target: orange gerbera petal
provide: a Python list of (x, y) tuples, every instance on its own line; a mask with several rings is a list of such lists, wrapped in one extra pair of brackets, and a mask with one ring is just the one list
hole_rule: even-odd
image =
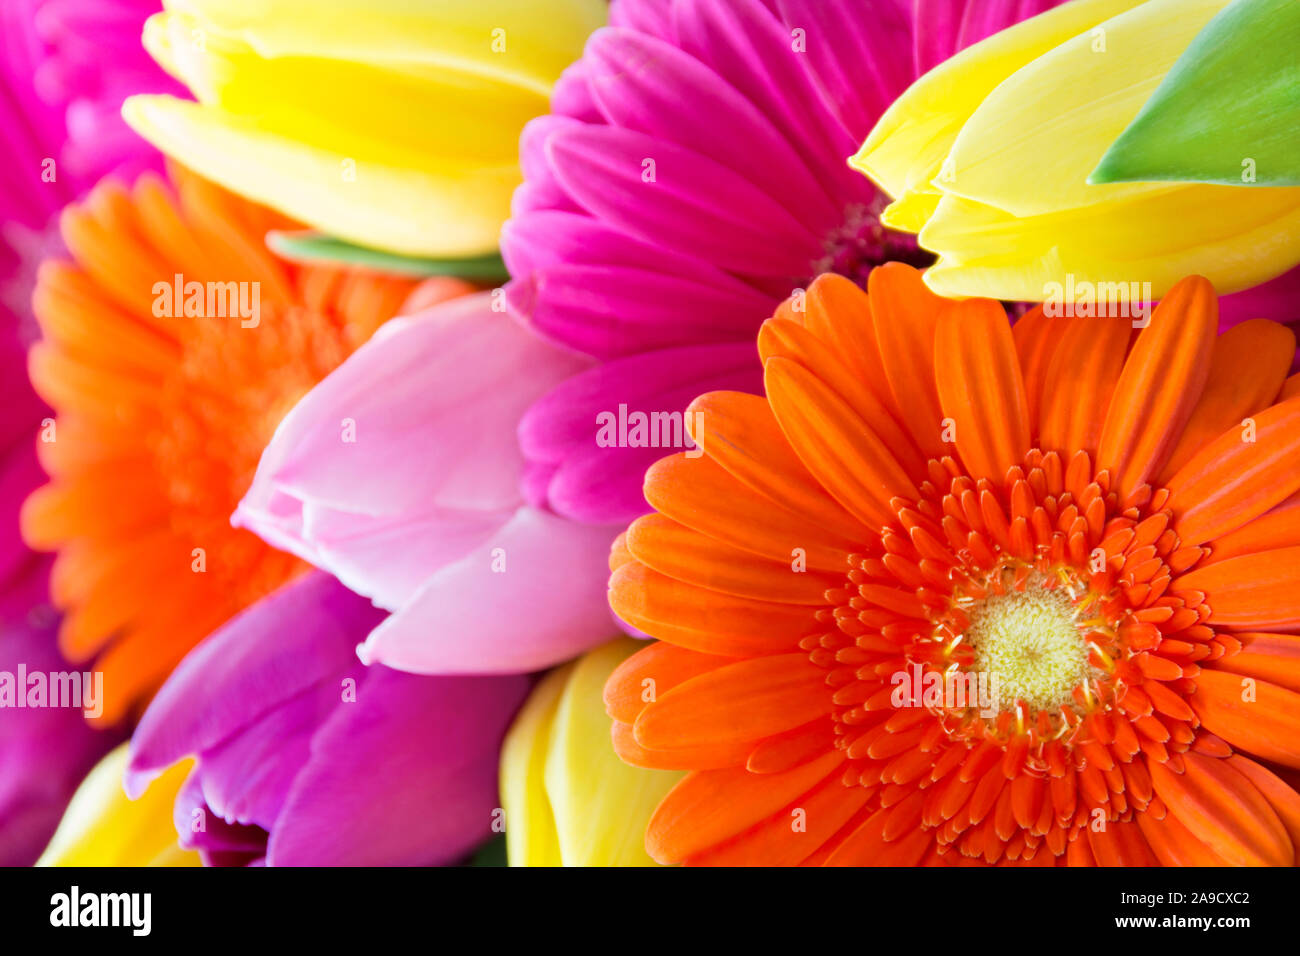
[(925, 460), (892, 414), (856, 370), (839, 359), (829, 344), (794, 320), (772, 318), (761, 327), (758, 343), (760, 358), (766, 367), (768, 362), (776, 358), (792, 361), (805, 370), (815, 368), (818, 379), (834, 392), (889, 450), (903, 469), (910, 474), (923, 473)]
[(665, 642), (656, 642), (648, 645), (623, 661), (611, 674), (605, 686), (604, 699), (607, 713), (617, 721), (631, 724), (649, 700), (694, 677), (729, 663), (735, 659), (704, 654), (684, 649)]
[[(941, 303), (905, 265), (873, 272), (867, 300), (840, 281), (814, 283), (815, 304), (804, 318), (790, 301), (762, 333), (769, 413), (753, 397), (704, 396), (705, 458), (670, 457), (649, 471), (646, 497), (661, 514), (637, 520), (614, 549), (611, 603), (625, 619), (674, 648), (639, 654), (607, 687), (618, 753), (645, 766), (696, 770), (663, 802), (646, 835), (656, 859), (693, 864), (1121, 866), (1294, 863), (1300, 793), (1237, 751), (1300, 768), (1300, 543), (1291, 496), (1300, 499), (1300, 427), (1288, 403), (1266, 408), (1293, 347), (1289, 337), (1253, 324), (1214, 346), (1215, 302), (1204, 280), (1185, 280), (1161, 304), (1133, 347), (1127, 322), (1027, 316), (1011, 331), (996, 302)], [(877, 425), (898, 420), (931, 458), (921, 469), (898, 461)], [(1213, 433), (1244, 408), (1256, 424), (1256, 444)], [(887, 409), (858, 378), (876, 369), (876, 349), (894, 402)], [(655, 697), (643, 689), (657, 670), (668, 676)], [(1269, 380), (1231, 389), (1234, 373)], [(1171, 489), (1150, 484), (1164, 471), (1175, 471)], [(805, 832), (790, 827), (811, 807)], [(1203, 389), (1211, 349), (1216, 372)], [(835, 309), (856, 332), (836, 327)]]
[(1180, 537), (1189, 545), (1200, 544), (1238, 529), (1253, 518), (1262, 515), (1300, 489), (1300, 471), (1294, 466), (1300, 450), (1300, 399), (1292, 399), (1255, 414), (1251, 439), (1238, 427), (1231, 428), (1196, 453), (1167, 483), (1179, 516)]
[(824, 714), (824, 704), (819, 692), (824, 686), (824, 672), (809, 661), (805, 653), (749, 659), (727, 665), (689, 679), (657, 697), (642, 710), (635, 723), (635, 737), (646, 749), (657, 750), (741, 741), (752, 742), (790, 730)]
[(709, 654), (736, 657), (784, 653), (794, 649), (813, 624), (808, 607), (767, 602), (723, 595), (675, 580), (634, 562), (618, 569), (610, 579), (610, 605), (619, 617), (634, 627), (649, 633), (671, 634), (679, 646)]
[(1260, 516), (1242, 525), (1235, 530), (1210, 541), (1210, 553), (1201, 563), (1206, 564), (1250, 553), (1300, 545), (1300, 494), (1293, 495)]
[[(229, 515), (247, 487), (262, 449), (281, 417), (304, 393), (398, 310), (415, 283), (335, 268), (302, 267), (279, 261), (265, 247), (266, 230), (292, 224), (177, 168), (170, 184), (147, 174), (130, 189), (108, 180), (62, 214), (61, 227), (72, 259), (43, 265), (32, 301), (43, 337), (30, 354), (32, 384), (57, 412), (54, 440), (40, 444), (40, 458), (51, 480), (28, 499), (22, 513), (23, 534), (33, 547), (57, 551), (52, 596), (64, 615), (60, 638), (65, 653), (78, 661), (94, 657), (105, 676), (104, 723), (112, 723), (141, 706), (184, 654), (208, 632), (301, 570), (301, 563), (229, 524)], [(469, 291), (461, 282), (442, 285), (443, 296)]]
[(886, 835), (892, 814), (887, 810), (881, 809), (874, 813), (843, 839), (825, 862), (825, 866), (916, 866), (930, 847), (930, 841), (923, 830), (917, 829), (897, 835)]
[(789, 814), (779, 812), (767, 818), (745, 834), (743, 839), (734, 839), (694, 855), (687, 862), (701, 866), (791, 866), (799, 864), (828, 843), (837, 833), (867, 802), (868, 794), (859, 788), (846, 789), (838, 778), (832, 775), (803, 796)]
[(1300, 575), (1300, 546), (1242, 555), (1196, 569), (1173, 582), (1176, 589), (1204, 592), (1210, 611), (1208, 623), (1239, 628), (1263, 628), (1284, 627), (1300, 619), (1300, 588), (1295, 587)]
[(1229, 765), (1252, 783), (1260, 794), (1267, 800), (1287, 831), (1295, 851), (1300, 857), (1300, 795), (1287, 783), (1258, 763), (1235, 753), (1225, 760)]
[(1285, 325), (1257, 318), (1235, 326), (1215, 340), (1205, 388), (1187, 423), (1182, 435), (1157, 478), (1164, 484), (1203, 447), (1230, 429), (1241, 425), (1243, 419), (1269, 407), (1273, 402), (1287, 375), (1295, 349), (1295, 335)]
[(1182, 824), (1215, 853), (1232, 865), (1290, 866), (1295, 858), (1289, 835), (1271, 806), (1250, 781), (1224, 761), (1190, 752), (1183, 756), (1183, 773), (1176, 773), (1163, 762), (1150, 762), (1151, 777), (1156, 792)]
[(1196, 678), (1196, 692), (1188, 699), (1199, 719), (1208, 730), (1241, 749), (1287, 766), (1300, 767), (1300, 734), (1297, 730), (1295, 716), (1300, 710), (1300, 695), (1268, 682), (1205, 668)]
[(1167, 812), (1163, 818), (1158, 820), (1153, 814), (1141, 814), (1137, 821), (1154, 855), (1161, 865), (1172, 867), (1203, 866), (1228, 866), (1228, 862), (1195, 836), (1176, 816)]
[(1240, 651), (1216, 662), (1214, 666), (1232, 673), (1261, 679), (1296, 692), (1300, 692), (1300, 635), (1248, 632), (1234, 635), (1241, 645)]
[(789, 509), (812, 520), (835, 539), (844, 539), (847, 528), (852, 528), (856, 520), (813, 480), (785, 439), (768, 403), (762, 397), (736, 392), (712, 392), (699, 397), (688, 408), (687, 420), (691, 425), (693, 439), (703, 447), (707, 455), (731, 475), (765, 498), (782, 503)]
[(834, 722), (822, 715), (817, 719), (788, 731), (768, 738), (752, 749), (745, 764), (754, 773), (771, 773), (784, 771), (816, 758), (826, 751), (833, 744)]
[(670, 750), (648, 750), (636, 739), (634, 725), (616, 721), (612, 729), (612, 742), (615, 752), (622, 760), (635, 766), (651, 769), (710, 770), (731, 767), (743, 762), (753, 745), (752, 741), (705, 742), (692, 744), (683, 744)]
[(888, 501), (899, 495), (915, 496), (917, 490), (889, 449), (847, 403), (807, 369), (789, 360), (776, 356), (765, 363), (765, 384), (774, 414), (788, 440), (806, 467), (844, 508), (869, 528), (886, 524), (890, 516)]
[(1138, 336), (1114, 391), (1098, 447), (1098, 466), (1115, 472), (1121, 494), (1127, 495), (1157, 472), (1173, 450), (1204, 388), (1217, 324), (1218, 309), (1213, 287), (1202, 277), (1188, 277), (1175, 285), (1152, 313), (1148, 327)]
[(942, 455), (946, 451), (941, 437), (942, 419), (934, 369), (934, 340), (938, 317), (946, 303), (927, 288), (918, 271), (898, 263), (888, 263), (870, 272), (868, 283), (869, 302), (886, 377), (897, 408), (917, 447), (930, 456)]
[(973, 478), (1001, 478), (1011, 466), (1022, 461), (1030, 446), (1030, 431), (1025, 388), (1010, 328), (1001, 304), (988, 299), (974, 299), (950, 305), (939, 318), (935, 338), (935, 369), (942, 412), (954, 423), (955, 443), (967, 472)]
[(1132, 336), (1131, 321), (1123, 318), (1101, 317), (1061, 320), (1060, 336), (1041, 377), (1045, 383), (1038, 420), (1041, 448), (1067, 453), (1082, 450), (1095, 453)]
[(804, 320), (806, 326), (813, 336), (825, 343), (830, 352), (851, 369), (894, 419), (901, 420), (901, 411), (889, 387), (877, 340), (868, 296), (848, 278), (828, 272), (816, 278), (808, 287)]
[(879, 350), (868, 295), (849, 280), (831, 273), (818, 277), (808, 288), (802, 312), (784, 310), (761, 328), (758, 343), (761, 361), (781, 355), (812, 369), (853, 408), (892, 451), (908, 474), (922, 472), (925, 459), (900, 423), (904, 419), (888, 383)]
[(830, 570), (840, 569), (854, 545), (851, 537), (834, 535), (806, 521), (771, 498), (742, 483), (707, 456), (692, 459), (682, 453), (659, 460), (648, 470), (645, 479), (646, 501), (663, 514), (694, 530), (738, 548), (779, 561), (791, 559), (797, 552), (806, 559), (809, 567)]
[[(678, 863), (731, 837), (794, 805), (818, 785), (829, 778), (843, 762), (843, 755), (832, 751), (815, 761), (782, 773), (759, 775), (751, 774), (741, 768), (696, 772), (687, 776), (665, 796), (647, 826), (646, 851), (659, 863)], [(677, 826), (679, 820), (690, 820), (690, 827)]]
[(1047, 371), (1068, 323), (1060, 316), (1047, 317), (1042, 305), (1037, 305), (1018, 319), (1012, 329), (1013, 337), (1026, 389), (1027, 412), (1031, 422), (1037, 421), (1042, 413)]
[(1140, 867), (1153, 866), (1158, 862), (1140, 828), (1130, 821), (1116, 821), (1103, 829), (1095, 830), (1090, 828), (1085, 833), (1096, 865), (1106, 867)]
[(792, 574), (791, 561), (780, 563), (735, 548), (694, 531), (661, 515), (651, 514), (637, 520), (629, 527), (625, 544), (631, 554), (647, 566), (677, 580), (734, 596), (792, 604), (823, 606), (827, 604), (826, 591), (842, 584), (838, 576), (815, 570)]

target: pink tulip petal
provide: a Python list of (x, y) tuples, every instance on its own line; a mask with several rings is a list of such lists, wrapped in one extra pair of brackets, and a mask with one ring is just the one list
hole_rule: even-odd
[(541, 342), (501, 312), (493, 312), (490, 292), (458, 299), (414, 316), (395, 318), (315, 387), (284, 419), (263, 456), (250, 496), (257, 502), (271, 481), (275, 490), (356, 514), (392, 515), (424, 512), (435, 506), (479, 510), (514, 507), (519, 503), (518, 474), (522, 460), (513, 435), (514, 424), (533, 397), (582, 367), (582, 361)]
[(581, 524), (526, 506), (487, 543), (435, 573), (410, 603), (373, 631), (358, 651), (365, 663), (378, 662), (400, 670), (426, 674), (513, 673), (550, 667), (605, 640), (616, 631), (606, 600), (607, 554), (619, 527)]

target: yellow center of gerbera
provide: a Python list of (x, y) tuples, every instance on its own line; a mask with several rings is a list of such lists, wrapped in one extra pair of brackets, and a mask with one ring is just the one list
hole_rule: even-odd
[(1077, 623), (1075, 607), (1063, 589), (1048, 589), (1035, 582), (1023, 589), (989, 597), (971, 610), (967, 638), (975, 652), (972, 670), (990, 674), (990, 688), (996, 687), (999, 709), (1011, 710), (1022, 700), (1036, 710), (1057, 711), (1062, 705), (1074, 707), (1073, 690), (1090, 675), (1089, 652), (1083, 631)]

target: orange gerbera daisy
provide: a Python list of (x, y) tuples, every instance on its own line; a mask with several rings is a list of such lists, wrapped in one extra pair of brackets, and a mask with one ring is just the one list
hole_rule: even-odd
[[(25, 502), (22, 531), (31, 547), (58, 551), (51, 575), (52, 600), (65, 613), (60, 633), (61, 650), (74, 662), (95, 658), (104, 675), (104, 722), (114, 722), (146, 699), (190, 648), (217, 626), (297, 573), (303, 565), (228, 521), (278, 421), (301, 396), (400, 309), (414, 283), (335, 267), (298, 266), (278, 260), (263, 245), (266, 232), (289, 223), (180, 169), (174, 169), (175, 194), (158, 176), (147, 175), (130, 189), (109, 180), (63, 214), (61, 226), (72, 261), (49, 261), (41, 269), (33, 303), (44, 336), (30, 354), (30, 373), (36, 389), (58, 414), (37, 445), (50, 481)], [(454, 282), (442, 294), (464, 291)]]
[(647, 849), (658, 861), (706, 864), (1292, 865), (1300, 836), (1300, 797), (1284, 779), (1300, 762), (1300, 626), (1300, 402), (1286, 378), (1296, 344), (1288, 329), (1264, 322), (1245, 323), (1216, 339), (1217, 301), (1208, 281), (1193, 276), (1174, 287), (1136, 337), (1129, 319), (1052, 318), (1035, 309), (1011, 329), (1000, 304), (987, 300), (947, 301), (930, 294), (917, 271), (895, 263), (874, 270), (865, 293), (841, 277), (822, 276), (808, 289), (804, 312), (787, 301), (759, 334), (768, 399), (724, 391), (701, 396), (690, 409), (705, 456), (664, 458), (646, 475), (646, 497), (658, 512), (637, 520), (614, 546), (611, 603), (622, 618), (660, 639), (622, 664), (605, 688), (617, 751), (634, 765), (693, 770), (663, 801), (647, 827)]

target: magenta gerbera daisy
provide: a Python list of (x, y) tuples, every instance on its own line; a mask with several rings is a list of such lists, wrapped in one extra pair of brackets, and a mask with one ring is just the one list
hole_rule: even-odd
[(885, 109), (914, 79), (955, 52), (1015, 22), (1055, 6), (1060, 0), (890, 0), (868, 3), (849, 0), (615, 0), (609, 26), (592, 34), (583, 57), (556, 84), (551, 114), (530, 122), (521, 140), (525, 178), (501, 243), (513, 280), (507, 288), (510, 307), (547, 337), (602, 361), (541, 399), (521, 425), (530, 494), (567, 516), (589, 521), (626, 520), (644, 511), (640, 476), (663, 451), (661, 435), (631, 433), (613, 447), (596, 440), (598, 414), (627, 420), (638, 412), (680, 412), (695, 396), (712, 388), (761, 392), (761, 373), (753, 345), (755, 331), (776, 304), (821, 272), (835, 272), (861, 283), (872, 267), (891, 260), (924, 266), (932, 258), (908, 235), (884, 229), (877, 218), (887, 199), (845, 163)]

